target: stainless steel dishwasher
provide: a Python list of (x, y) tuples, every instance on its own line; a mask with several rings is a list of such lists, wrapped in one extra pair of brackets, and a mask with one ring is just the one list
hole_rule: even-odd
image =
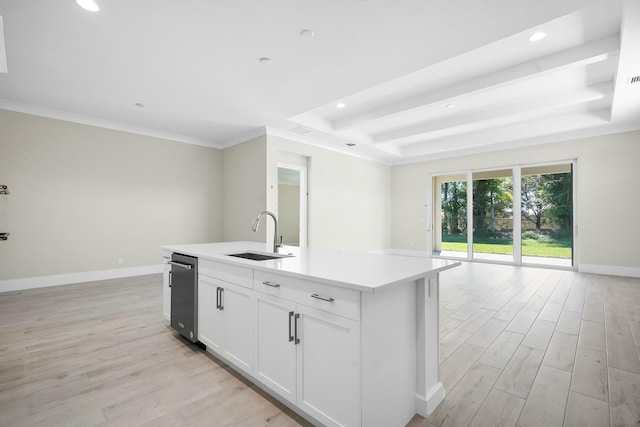
[(170, 264), (171, 266), (170, 278), (171, 296), (171, 326), (187, 339), (194, 343), (198, 341), (197, 330), (197, 268), (198, 258), (176, 253), (172, 253)]

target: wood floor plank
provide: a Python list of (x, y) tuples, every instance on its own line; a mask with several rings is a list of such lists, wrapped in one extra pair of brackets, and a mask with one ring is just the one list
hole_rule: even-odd
[(497, 382), (495, 387), (499, 389), (519, 397), (526, 398), (532, 385), (544, 356), (544, 351), (521, 345), (518, 348), (513, 357), (501, 374)]
[(554, 332), (543, 360), (543, 365), (571, 373), (573, 369), (577, 346), (578, 344), (578, 336), (556, 332)]
[(570, 373), (542, 365), (537, 375), (518, 421), (518, 425), (522, 427), (541, 427), (562, 426), (564, 418), (571, 377)]
[(633, 373), (613, 368), (609, 368), (610, 401), (611, 426), (636, 426), (640, 421), (640, 374)]
[(524, 334), (504, 330), (486, 351), (478, 361), (500, 369), (504, 369), (518, 348), (524, 338)]
[(469, 425), (479, 408), (492, 388), (500, 373), (500, 370), (490, 366), (479, 363), (476, 363), (451, 392), (446, 399), (426, 420), (438, 426), (464, 426)]
[(604, 352), (578, 347), (574, 367), (571, 386), (571, 390), (601, 400), (608, 401), (608, 387), (607, 378), (606, 355)]
[(565, 333), (569, 334), (578, 335), (579, 333), (582, 317), (581, 313), (572, 311), (563, 310), (557, 323), (556, 327), (556, 331)]
[(613, 334), (607, 334), (607, 348), (608, 366), (636, 373), (640, 373), (640, 362), (637, 349), (633, 340), (632, 337)]
[(556, 323), (544, 320), (535, 320), (525, 337), (522, 343), (522, 345), (538, 349), (545, 351), (547, 348), (553, 334)]
[(604, 352), (606, 351), (606, 346), (605, 327), (603, 323), (584, 320), (582, 322), (579, 338), (579, 346), (582, 347)]
[(502, 332), (509, 322), (493, 318), (486, 323), (471, 336), (466, 343), (481, 347), (488, 348), (493, 342)]
[(604, 401), (570, 391), (564, 423), (565, 427), (610, 427), (609, 407), (608, 403)]
[(473, 419), (470, 425), (472, 427), (499, 426), (515, 426), (524, 405), (525, 400), (497, 389), (493, 388)]

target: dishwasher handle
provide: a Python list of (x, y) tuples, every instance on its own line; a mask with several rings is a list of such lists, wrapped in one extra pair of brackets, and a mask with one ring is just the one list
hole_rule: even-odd
[(189, 270), (193, 268), (193, 266), (189, 264), (182, 263), (174, 261), (169, 261), (168, 264), (179, 267)]

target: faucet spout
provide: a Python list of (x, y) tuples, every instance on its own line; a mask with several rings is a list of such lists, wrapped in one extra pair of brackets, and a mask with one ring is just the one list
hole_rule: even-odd
[(276, 216), (272, 212), (268, 211), (263, 211), (258, 215), (254, 221), (252, 228), (252, 232), (257, 232), (261, 219), (265, 214), (273, 218), (275, 227), (274, 228), (273, 251), (273, 253), (278, 253), (278, 249), (282, 246), (282, 242), (278, 243), (277, 237), (278, 235), (278, 222)]

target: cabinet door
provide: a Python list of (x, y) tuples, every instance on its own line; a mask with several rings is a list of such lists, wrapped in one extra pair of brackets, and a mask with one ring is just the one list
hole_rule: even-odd
[(298, 311), (301, 315), (298, 320), (297, 333), (300, 342), (297, 346), (297, 405), (324, 424), (329, 425), (353, 426), (360, 425), (360, 411), (361, 405), (359, 383), (360, 372), (359, 363), (359, 322), (302, 305), (298, 305)]
[(296, 307), (295, 303), (265, 294), (257, 293), (256, 328), (257, 337), (256, 354), (256, 366), (255, 375), (261, 382), (286, 399), (295, 404), (296, 400), (296, 346), (294, 340), (294, 318)]
[(220, 352), (224, 345), (224, 311), (217, 308), (219, 297), (219, 293), (218, 288), (223, 287), (223, 282), (207, 276), (199, 275), (198, 280), (198, 340), (216, 352)]
[(255, 311), (255, 299), (253, 290), (229, 283), (223, 281), (224, 285), (222, 295), (221, 307), (225, 320), (224, 347), (223, 351), (224, 357), (238, 367), (252, 374), (253, 362), (253, 351), (254, 339), (253, 330)]
[(170, 320), (171, 302), (171, 295), (170, 280), (171, 268), (168, 262), (170, 259), (170, 254), (164, 255), (164, 253), (162, 257), (163, 269), (163, 316), (166, 320)]

